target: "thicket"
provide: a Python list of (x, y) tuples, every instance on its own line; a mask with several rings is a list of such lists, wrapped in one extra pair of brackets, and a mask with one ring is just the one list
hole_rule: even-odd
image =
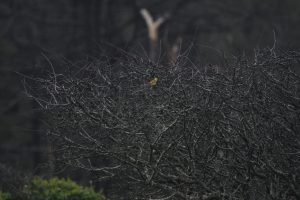
[(74, 182), (69, 179), (63, 179), (53, 178), (49, 180), (45, 180), (37, 177), (37, 178), (33, 179), (29, 184), (25, 186), (24, 190), (24, 194), (28, 200), (46, 200), (44, 199), (53, 200), (104, 200), (104, 197), (100, 194), (95, 192), (92, 188), (88, 188), (80, 186)]
[(0, 190), (0, 200), (11, 200), (12, 199), (10, 194), (9, 193), (1, 192)]
[(227, 62), (222, 66), (198, 66), (182, 54), (174, 64), (166, 65), (154, 63), (142, 58), (125, 53), (117, 58), (101, 58), (75, 71), (69, 69), (63, 74), (57, 74), (52, 71), (47, 79), (34, 79), (41, 85), (34, 96), (48, 115), (49, 135), (52, 140), (57, 160), (64, 165), (76, 166), (93, 172), (99, 180), (112, 179), (121, 190), (116, 190), (120, 195), (115, 199), (149, 199), (153, 198), (178, 199), (278, 199), (287, 200), (300, 198), (300, 85), (299, 68), (300, 54), (296, 52), (275, 52), (271, 50), (256, 51), (254, 59), (239, 58)]
[(13, 194), (5, 193), (0, 191), (0, 200), (103, 200), (105, 199), (103, 195), (94, 191), (92, 188), (86, 187), (81, 186), (77, 184), (69, 179), (65, 179), (53, 178), (48, 180), (39, 178), (40, 177), (36, 177), (23, 186), (23, 188), (21, 192), (17, 194)]

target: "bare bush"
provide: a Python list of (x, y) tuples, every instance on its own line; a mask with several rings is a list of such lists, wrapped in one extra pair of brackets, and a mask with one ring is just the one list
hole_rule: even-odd
[[(219, 70), (212, 66), (198, 67), (183, 56), (172, 66), (156, 65), (141, 58), (129, 55), (122, 56), (113, 63), (100, 59), (83, 68), (78, 72), (61, 75), (55, 74), (46, 79), (39, 79), (45, 93), (35, 97), (49, 115), (50, 128), (49, 132), (54, 146), (57, 159), (65, 164), (85, 169), (93, 172), (100, 178), (118, 178), (119, 182), (113, 182), (122, 188), (123, 196), (116, 199), (233, 199), (300, 199), (300, 181), (300, 78), (294, 71), (295, 67), (299, 67), (300, 54), (295, 52), (282, 53), (276, 56), (273, 51), (257, 52), (253, 62), (245, 59), (237, 60)], [(108, 161), (100, 163), (98, 159), (105, 159)]]

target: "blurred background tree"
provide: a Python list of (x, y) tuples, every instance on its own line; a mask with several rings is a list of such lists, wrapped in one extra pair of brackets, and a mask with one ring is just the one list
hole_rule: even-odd
[[(18, 73), (30, 75), (40, 75), (51, 70), (48, 62), (43, 55), (44, 53), (53, 63), (56, 58), (60, 58), (66, 64), (71, 67), (78, 67), (81, 60), (88, 60), (103, 54), (114, 55), (115, 51), (104, 48), (103, 43), (121, 48), (126, 51), (140, 54), (146, 56), (149, 49), (147, 27), (139, 12), (144, 7), (156, 18), (168, 14), (168, 20), (160, 27), (159, 53), (162, 62), (169, 61), (173, 49), (181, 49), (182, 53), (193, 43), (193, 47), (189, 54), (196, 61), (202, 63), (220, 64), (227, 57), (244, 54), (251, 56), (255, 48), (265, 47), (288, 48), (298, 49), (300, 45), (299, 37), (300, 33), (300, 2), (296, 0), (242, 0), (238, 1), (232, 0), (223, 1), (215, 0), (85, 0), (1, 0), (0, 5), (0, 96), (0, 162), (10, 165), (35, 174), (42, 174), (48, 172), (40, 165), (49, 159), (46, 142), (40, 135), (44, 134), (41, 114), (36, 103), (27, 98), (24, 92), (22, 77)], [(62, 65), (54, 63), (56, 72), (63, 70)]]

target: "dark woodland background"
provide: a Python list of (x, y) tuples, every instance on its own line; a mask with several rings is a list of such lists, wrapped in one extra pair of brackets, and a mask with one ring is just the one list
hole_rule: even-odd
[[(0, 5), (0, 147), (0, 168), (11, 167), (24, 173), (44, 175), (53, 173), (45, 163), (51, 158), (45, 135), (43, 117), (37, 104), (26, 96), (22, 74), (37, 76), (50, 69), (45, 56), (50, 59), (58, 72), (63, 68), (63, 63), (71, 63), (75, 65), (83, 60), (89, 60), (103, 54), (114, 56), (114, 52), (102, 47), (108, 44), (143, 56), (147, 55), (148, 43), (148, 36), (146, 24), (140, 14), (140, 8), (147, 8), (155, 18), (167, 14), (171, 17), (163, 25), (160, 30), (161, 55), (166, 54), (169, 47), (177, 41), (181, 41), (183, 51), (193, 44), (190, 55), (195, 61), (205, 64), (220, 64), (224, 58), (242, 55), (253, 56), (254, 49), (267, 47), (281, 49), (300, 49), (300, 0), (238, 0), (229, 0), (225, 1), (215, 0), (55, 0), (1, 0)], [(87, 180), (83, 174), (76, 173), (75, 179), (82, 181)], [(60, 60), (57, 64), (54, 60)]]

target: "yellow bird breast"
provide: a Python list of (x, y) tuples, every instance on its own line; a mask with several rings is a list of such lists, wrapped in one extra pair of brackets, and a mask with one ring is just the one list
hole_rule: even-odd
[(158, 79), (156, 76), (154, 79), (153, 77), (153, 79), (149, 81), (149, 83), (151, 87), (156, 86)]

